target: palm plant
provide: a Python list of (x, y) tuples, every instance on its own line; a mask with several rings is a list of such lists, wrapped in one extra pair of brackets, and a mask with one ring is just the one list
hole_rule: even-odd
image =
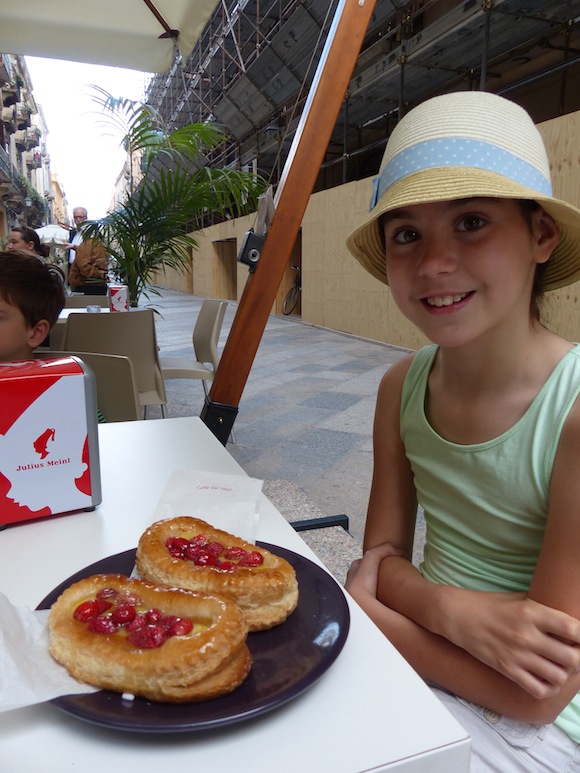
[[(122, 131), (122, 145), (126, 149), (130, 163), (130, 180), (129, 191), (121, 207), (111, 211), (103, 218), (85, 223), (82, 227), (84, 237), (101, 240), (111, 256), (114, 270), (122, 283), (127, 285), (130, 305), (136, 307), (141, 296), (156, 292), (150, 285), (155, 275), (166, 268), (185, 270), (190, 264), (192, 251), (198, 246), (193, 233), (202, 226), (209, 214), (216, 214), (221, 217), (236, 217), (255, 208), (266, 183), (252, 174), (238, 170), (213, 168), (207, 164), (206, 155), (218, 147), (223, 140), (223, 134), (216, 126), (196, 122), (172, 132), (167, 130), (158, 114), (146, 103), (121, 98), (116, 99), (95, 86), (99, 103), (110, 126)], [(134, 169), (138, 160), (142, 175), (138, 180)]]

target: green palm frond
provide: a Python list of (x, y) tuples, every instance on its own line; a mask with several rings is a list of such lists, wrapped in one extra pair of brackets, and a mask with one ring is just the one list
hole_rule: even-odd
[(149, 285), (156, 273), (165, 268), (185, 270), (191, 265), (192, 253), (198, 245), (192, 233), (203, 225), (210, 213), (226, 218), (237, 217), (256, 208), (259, 195), (267, 188), (264, 180), (241, 170), (212, 168), (206, 157), (223, 142), (223, 132), (218, 128), (206, 123), (193, 123), (170, 133), (160, 117), (148, 104), (122, 98), (115, 98), (102, 89), (95, 87), (95, 100), (105, 115), (109, 127), (122, 134), (122, 145), (130, 155), (139, 153), (144, 160), (143, 177), (136, 190), (131, 190), (122, 207), (108, 213), (104, 218), (83, 225), (83, 237), (99, 239), (105, 245), (122, 281), (128, 285), (131, 306), (137, 306), (140, 295), (153, 291)]

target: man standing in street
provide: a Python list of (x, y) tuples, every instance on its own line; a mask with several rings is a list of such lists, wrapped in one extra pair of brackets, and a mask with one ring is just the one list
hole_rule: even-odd
[(85, 207), (75, 207), (73, 211), (73, 217), (75, 228), (70, 230), (69, 269), (68, 281), (73, 292), (82, 292), (86, 295), (107, 295), (107, 288), (108, 256), (103, 245), (94, 240), (84, 240), (80, 226), (88, 219), (88, 213)]
[(73, 211), (74, 228), (70, 228), (69, 235), (69, 241), (70, 245), (69, 252), (69, 269), (74, 261), (77, 247), (82, 243), (82, 235), (78, 227), (83, 222), (87, 220), (88, 213), (85, 207), (76, 207)]

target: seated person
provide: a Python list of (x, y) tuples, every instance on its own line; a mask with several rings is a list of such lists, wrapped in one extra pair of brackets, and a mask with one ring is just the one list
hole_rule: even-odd
[(31, 359), (36, 348), (41, 345), (56, 322), (65, 302), (63, 285), (55, 268), (40, 261), (37, 257), (26, 251), (13, 250), (0, 252), (0, 362), (7, 362)]
[(50, 256), (50, 248), (48, 245), (41, 243), (38, 233), (33, 229), (26, 226), (18, 226), (11, 229), (8, 240), (7, 251), (23, 250), (28, 251), (34, 254), (41, 260), (52, 265), (63, 284), (65, 283), (65, 274), (59, 267), (51, 263)]
[(41, 258), (46, 259), (50, 256), (50, 249), (48, 245), (41, 243), (38, 233), (34, 230), (25, 226), (18, 226), (11, 229), (8, 240), (7, 249), (11, 251), (18, 250), (24, 250), (29, 251)]

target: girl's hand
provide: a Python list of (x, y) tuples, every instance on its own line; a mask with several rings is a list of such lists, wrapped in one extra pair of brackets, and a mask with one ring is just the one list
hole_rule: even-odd
[(370, 596), (376, 599), (379, 568), (383, 559), (392, 556), (402, 556), (403, 552), (388, 543), (383, 543), (365, 552), (362, 558), (355, 561), (351, 564), (347, 574), (345, 586), (346, 590), (356, 599), (360, 596)]
[(522, 593), (490, 593), (452, 589), (443, 607), (441, 633), (448, 639), (511, 680), (536, 698), (544, 698), (556, 695), (571, 676), (580, 669), (580, 621), (563, 612), (535, 602)]

